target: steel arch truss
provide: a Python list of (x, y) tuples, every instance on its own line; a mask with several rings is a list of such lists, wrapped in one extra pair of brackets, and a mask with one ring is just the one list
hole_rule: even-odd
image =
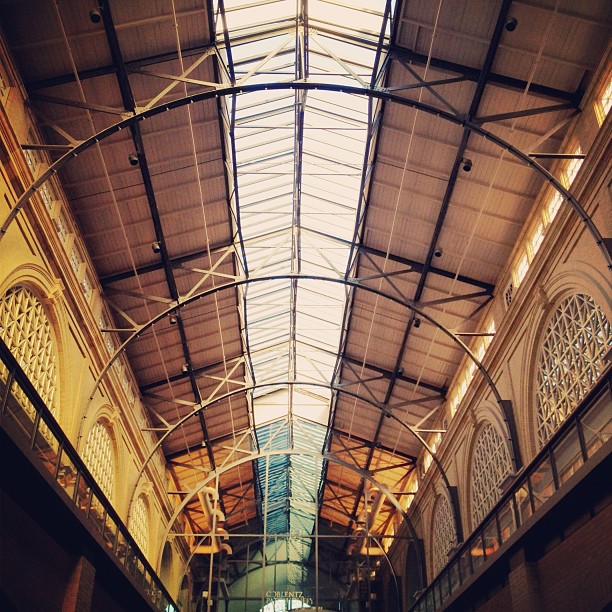
[[(0, 241), (18, 214), (45, 182), (71, 160), (99, 142), (123, 129), (136, 126), (143, 120), (200, 101), (266, 90), (304, 92), (315, 90), (340, 92), (410, 107), (452, 123), (483, 137), (538, 173), (555, 189), (559, 192), (581, 219), (601, 250), (606, 263), (610, 268), (612, 261), (604, 240), (591, 218), (568, 190), (533, 158), (484, 128), (482, 123), (497, 119), (493, 117), (471, 120), (459, 115), (454, 109), (446, 110), (402, 97), (380, 87), (338, 85), (302, 81), (290, 83), (245, 84), (229, 87), (220, 87), (181, 98), (168, 103), (137, 110), (117, 123), (78, 143), (53, 164), (23, 193), (0, 229)], [(419, 262), (406, 262), (406, 269), (389, 275), (379, 268), (377, 274), (360, 277), (320, 277), (295, 273), (276, 276), (258, 276), (245, 270), (241, 274), (229, 275), (218, 270), (219, 263), (235, 254), (240, 261), (236, 244), (221, 246), (217, 253), (219, 259), (206, 270), (190, 269), (202, 276), (187, 294), (169, 300), (158, 296), (132, 293), (135, 297), (156, 301), (165, 301), (165, 308), (159, 315), (144, 323), (134, 321), (117, 306), (117, 311), (130, 326), (116, 331), (127, 332), (129, 336), (105, 366), (92, 391), (92, 397), (105, 375), (127, 346), (157, 322), (199, 299), (221, 291), (273, 279), (294, 283), (314, 280), (342, 284), (350, 290), (366, 290), (403, 306), (421, 319), (435, 326), (461, 348), (476, 365), (487, 382), (505, 417), (515, 468), (520, 466), (517, 436), (511, 405), (500, 396), (490, 376), (459, 336), (439, 323), (427, 310), (428, 304), (406, 301), (393, 281), (395, 275), (411, 273)], [(234, 378), (235, 366), (242, 364), (249, 356), (236, 356), (227, 375), (221, 379), (214, 393), (209, 397), (193, 403), (193, 410), (186, 418), (198, 415), (211, 403), (219, 399), (218, 391), (228, 384), (232, 384), (235, 393), (245, 393), (261, 386), (247, 384)], [(420, 433), (409, 427), (393, 414), (395, 406), (380, 402), (367, 393), (367, 380), (358, 380), (366, 390), (366, 397), (360, 399), (375, 405), (385, 415), (398, 421), (402, 426), (411, 430), (425, 448), (426, 444)], [(472, 283), (479, 290), (452, 299), (491, 299), (492, 287), (478, 287), (478, 280)], [(352, 393), (348, 388), (328, 380), (327, 387), (337, 394)], [(439, 401), (444, 397), (445, 389), (432, 387), (431, 401)], [(372, 253), (363, 247), (352, 245), (377, 268)], [(200, 290), (211, 278), (220, 283), (212, 290)], [(376, 280), (383, 280), (386, 290), (377, 289), (370, 283)], [(455, 521), (458, 535), (461, 523), (455, 507)], [(273, 384), (297, 384), (294, 380), (280, 381)], [(181, 422), (168, 425), (168, 432)], [(350, 369), (352, 363), (345, 359), (344, 365)], [(420, 83), (424, 87), (434, 87), (432, 83)], [(152, 389), (143, 389), (143, 393), (151, 393)], [(186, 260), (179, 264), (189, 266)], [(398, 374), (386, 372), (390, 377)], [(152, 451), (146, 462), (154, 455)], [(443, 477), (450, 488), (442, 469)]]
[(484, 128), (477, 122), (422, 102), (401, 97), (391, 93), (383, 88), (368, 88), (312, 82), (301, 82), (279, 83), (271, 82), (220, 88), (215, 90), (196, 93), (132, 114), (75, 145), (44, 171), (20, 197), (0, 228), (0, 241), (4, 237), (10, 225), (25, 205), (47, 180), (71, 160), (97, 143), (128, 127), (135, 125), (151, 117), (204, 100), (265, 90), (276, 91), (307, 91), (311, 90), (332, 91), (378, 99), (413, 108), (467, 129), (491, 142), (538, 173), (558, 192), (584, 223), (600, 250), (608, 267), (612, 269), (612, 258), (602, 235), (589, 215), (566, 187), (531, 156), (492, 132)]
[[(307, 456), (322, 462), (330, 462), (354, 473), (382, 494), (387, 502), (391, 505), (406, 527), (408, 538), (416, 543), (418, 561), (417, 576), (423, 587), (426, 582), (425, 562), (418, 542), (419, 538), (413, 525), (398, 498), (401, 492), (393, 490), (378, 480), (375, 473), (360, 468), (330, 452), (319, 452), (302, 449), (276, 449), (264, 448), (247, 452), (242, 449), (230, 454), (216, 470), (207, 474), (202, 481), (188, 491), (184, 491), (181, 501), (175, 508), (160, 543), (160, 551), (170, 538), (194, 538), (199, 542), (212, 537), (217, 533), (217, 525), (214, 519), (208, 533), (195, 533), (173, 530), (179, 517), (186, 509), (189, 503), (208, 487), (218, 490), (218, 483), (221, 475), (244, 464), (264, 460), (268, 466), (270, 457), (289, 456)], [(318, 528), (315, 528), (315, 534), (267, 534), (264, 523), (263, 533), (233, 535), (236, 539), (247, 538), (262, 541), (265, 548), (266, 537), (302, 537), (319, 539)], [(372, 540), (382, 549), (378, 536), (370, 531), (370, 526), (366, 524), (366, 534), (352, 536), (342, 535), (332, 536), (336, 538), (354, 540), (365, 537), (368, 541)], [(190, 565), (193, 552), (185, 562), (184, 571)], [(211, 561), (215, 553), (210, 554)]]

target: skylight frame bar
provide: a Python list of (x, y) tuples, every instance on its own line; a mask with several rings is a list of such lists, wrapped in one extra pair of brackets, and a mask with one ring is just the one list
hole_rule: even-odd
[[(306, 262), (307, 267), (327, 274), (334, 268), (336, 275), (341, 263), (348, 262), (349, 257), (336, 248), (329, 256), (329, 260), (322, 263), (317, 256), (318, 251), (323, 251), (330, 243), (316, 238), (317, 233), (310, 233), (310, 244), (302, 252), (301, 230), (308, 231), (304, 224), (320, 227), (321, 223), (316, 218), (325, 214), (324, 203), (325, 199), (324, 182), (329, 179), (315, 178), (324, 167), (337, 168), (338, 163), (342, 164), (347, 178), (354, 177), (360, 169), (363, 175), (363, 161), (348, 164), (344, 163), (347, 156), (359, 142), (364, 149), (368, 139), (350, 138), (360, 130), (369, 135), (370, 126), (365, 112), (361, 113), (362, 120), (355, 124), (355, 108), (351, 108), (351, 117), (333, 114), (334, 104), (326, 104), (316, 92), (308, 92), (312, 100), (308, 106), (299, 106), (296, 94), (296, 105), (289, 105), (285, 110), (293, 109), (296, 115), (294, 136), (295, 140), (294, 159), (293, 221), (289, 224), (293, 232), (291, 270), (301, 270), (302, 261)], [(283, 217), (289, 213), (286, 204), (276, 211), (276, 204), (284, 202), (285, 195), (270, 197), (266, 195), (266, 188), (273, 184), (278, 194), (282, 194), (287, 185), (282, 178), (290, 176), (288, 164), (281, 164), (283, 173), (274, 172), (261, 180), (244, 180), (250, 170), (258, 169), (264, 171), (278, 169), (278, 161), (288, 156), (281, 146), (270, 146), (274, 140), (269, 138), (251, 138), (244, 141), (245, 147), (238, 146), (236, 156), (236, 189), (251, 201), (239, 210), (245, 213), (240, 223), (244, 231), (251, 220), (265, 212), (274, 217), (257, 227), (257, 235), (281, 235), (283, 228)], [(302, 294), (307, 302), (311, 302), (315, 294), (299, 279), (293, 278), (287, 287), (270, 286), (273, 292), (291, 293), (290, 316), (293, 321), (289, 334), (289, 341), (293, 343), (291, 350), (295, 364), (298, 358), (312, 363), (319, 362), (319, 368), (309, 368), (306, 377), (314, 379), (327, 369), (334, 377), (335, 367), (331, 352), (312, 345), (317, 342), (315, 330), (319, 326), (341, 330), (342, 315), (330, 317), (323, 315), (329, 307), (319, 309), (315, 314), (299, 308), (299, 301)], [(262, 376), (274, 378), (282, 375), (283, 369), (277, 365), (287, 358), (285, 335), (275, 333), (282, 328), (282, 322), (287, 316), (286, 310), (276, 312), (268, 310), (262, 319), (253, 322), (254, 345), (258, 346), (255, 370), (261, 370), (260, 366), (267, 363)], [(288, 131), (290, 126), (286, 117), (278, 122), (279, 126), (267, 125), (267, 121), (279, 119), (284, 113), (271, 109), (261, 112), (263, 106), (255, 105), (250, 108), (251, 115), (240, 117), (240, 101), (236, 100), (234, 107), (234, 117), (240, 121), (233, 124), (234, 132), (249, 124), (272, 134), (275, 127)], [(353, 180), (333, 183), (338, 194), (334, 204), (334, 210), (342, 209), (355, 220), (361, 201), (361, 181), (357, 186)], [(245, 266), (250, 261), (267, 262), (261, 273), (265, 273), (282, 265), (282, 255), (287, 249), (281, 249), (276, 257), (268, 259), (265, 251), (255, 248), (245, 250)], [(265, 300), (270, 300), (270, 292), (253, 292), (243, 291), (245, 310), (251, 302), (259, 315), (265, 312)], [(351, 129), (351, 136), (341, 138), (345, 148), (337, 146), (326, 148), (326, 136), (339, 136), (339, 132), (334, 130)], [(252, 71), (254, 63), (246, 61), (248, 48), (242, 47), (236, 57), (241, 62), (239, 73), (249, 75), (247, 65)], [(269, 71), (283, 81), (291, 76), (286, 71), (289, 65), (282, 60), (276, 70)], [(341, 196), (347, 181), (351, 184), (349, 191), (356, 194), (356, 205), (352, 207), (349, 199), (342, 201)], [(326, 128), (322, 129), (304, 120), (305, 112), (322, 119)], [(239, 27), (237, 34), (244, 34), (246, 29), (252, 34), (254, 29), (259, 29), (262, 23), (256, 22)], [(248, 151), (255, 151), (263, 146), (269, 151), (265, 158), (249, 155)], [(341, 304), (347, 295), (340, 290), (330, 303)], [(297, 463), (289, 469), (294, 478), (301, 468)], [(280, 343), (261, 348), (260, 339), (264, 343), (278, 339)], [(306, 507), (305, 519), (309, 521), (316, 518), (316, 501), (315, 512), (309, 514)], [(294, 503), (289, 505), (301, 516), (301, 503)], [(321, 480), (311, 475), (312, 470), (307, 470), (313, 483)], [(286, 423), (290, 432), (293, 420), (292, 416)], [(270, 322), (275, 320), (281, 325), (279, 329), (276, 324), (271, 328)], [(329, 405), (328, 397), (320, 403)], [(241, 6), (255, 7), (254, 2)], [(347, 56), (347, 65), (354, 65)], [(295, 379), (295, 367), (290, 374)], [(253, 71), (252, 75), (255, 81), (258, 77)], [(258, 192), (265, 197), (257, 198)], [(301, 323), (303, 329), (296, 329)], [(265, 71), (265, 63), (260, 68)], [(309, 180), (309, 170), (313, 173)], [(287, 394), (293, 395), (290, 388)], [(324, 433), (321, 440), (327, 439)], [(303, 342), (302, 337), (310, 341)], [(252, 61), (256, 54), (251, 54)]]

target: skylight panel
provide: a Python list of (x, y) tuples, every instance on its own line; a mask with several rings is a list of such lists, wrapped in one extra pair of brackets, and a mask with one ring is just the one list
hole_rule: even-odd
[[(274, 446), (322, 450), (332, 397), (331, 391), (349, 289), (333, 280), (346, 276), (359, 203), (370, 113), (367, 96), (319, 90), (264, 90), (235, 95), (228, 104), (229, 129), (235, 136), (236, 217), (244, 244), (236, 244), (254, 281), (237, 289), (243, 301), (245, 329), (253, 378), (260, 386), (252, 394), (256, 433), (261, 445), (272, 435), (281, 418), (288, 421)], [(296, 28), (301, 0), (254, 2), (230, 0), (225, 6), (233, 68), (236, 84), (279, 83), (301, 78), (363, 88), (371, 82), (386, 2), (354, 1), (308, 0), (309, 29)], [(322, 462), (311, 457), (287, 457), (267, 463), (275, 479), (270, 507), (264, 518), (271, 532), (312, 533)], [(300, 561), (309, 554), (310, 539), (290, 543), (289, 559)], [(308, 37), (309, 60), (296, 68), (297, 35)], [(217, 41), (223, 53), (222, 21), (217, 14)], [(262, 460), (257, 467), (261, 476), (266, 468)], [(299, 271), (298, 279), (275, 276), (290, 276)]]
[(271, 421), (275, 421), (287, 416), (288, 412), (288, 405), (287, 390), (285, 389), (280, 391), (276, 391), (268, 394), (258, 402), (254, 409), (254, 417), (255, 425), (258, 426)]
[(241, 132), (241, 136), (235, 139), (237, 152), (244, 153), (248, 151), (256, 149), (260, 147), (269, 147), (270, 145), (282, 143), (293, 140), (291, 132), (287, 131), (287, 134), (284, 136), (278, 132), (275, 128), (271, 126), (266, 128), (252, 129), (250, 130), (242, 128)]
[(321, 33), (314, 37), (313, 46), (315, 51), (320, 58), (320, 52), (330, 53), (334, 57), (349, 65), (352, 71), (369, 80), (376, 57), (376, 46), (372, 44), (368, 46), (364, 45), (356, 45), (352, 42), (346, 41), (339, 38), (326, 35)]
[(301, 290), (300, 297), (300, 303), (303, 307), (308, 309), (319, 308), (323, 309), (328, 308), (331, 303), (334, 308), (344, 306), (345, 296), (345, 287), (340, 283), (328, 282), (324, 283), (304, 280), (299, 281)]
[[(285, 230), (289, 230), (291, 226), (291, 219), (287, 218), (287, 215), (283, 215), (281, 214), (273, 216), (271, 215), (264, 219), (260, 219), (260, 216), (255, 213), (251, 215), (243, 215), (243, 228), (242, 233), (245, 240), (276, 231)], [(257, 223), (249, 224), (250, 218), (248, 217), (257, 217)]]
[(241, 201), (246, 197), (264, 194), (268, 198), (276, 197), (282, 194), (279, 190), (272, 193), (266, 193), (266, 191), (283, 189), (285, 193), (291, 193), (292, 189), (287, 189), (288, 184), (292, 186), (292, 178), (282, 167), (274, 166), (269, 171), (252, 174), (243, 170), (237, 178), (241, 196)]
[[(319, 126), (328, 129), (332, 127), (342, 128), (355, 127), (360, 131), (366, 129), (367, 125), (367, 102), (364, 106), (364, 98), (356, 95), (345, 94), (341, 95), (335, 92), (309, 92), (308, 102), (310, 113), (322, 115), (330, 121)], [(324, 98), (319, 94), (327, 94)]]
[(309, 17), (312, 21), (311, 25), (324, 24), (335, 30), (361, 34), (377, 40), (381, 29), (384, 15), (383, 11), (385, 4), (372, 2), (367, 0), (354, 0), (343, 2), (324, 0), (309, 0)]
[(254, 91), (237, 95), (236, 100), (237, 110), (239, 114), (244, 112), (248, 109), (257, 108), (264, 104), (276, 107), (274, 108), (288, 107), (292, 108), (294, 100), (294, 94), (290, 92), (280, 90), (276, 91), (261, 90), (259, 91)]
[[(295, 21), (295, 0), (271, 0), (254, 3), (250, 1), (240, 1), (224, 0), (226, 23), (231, 36), (235, 37), (248, 32), (270, 27), (270, 20), (266, 17), (271, 14), (276, 15), (275, 23)], [(217, 17), (216, 30), (219, 36), (223, 31), (223, 20)]]
[[(306, 206), (303, 207), (302, 212), (307, 212), (307, 214), (314, 214), (349, 215), (353, 220), (356, 210), (356, 203), (344, 194), (331, 192), (329, 188), (329, 183), (325, 183), (318, 179), (318, 176), (303, 182), (302, 193)], [(343, 226), (347, 221), (342, 221)]]

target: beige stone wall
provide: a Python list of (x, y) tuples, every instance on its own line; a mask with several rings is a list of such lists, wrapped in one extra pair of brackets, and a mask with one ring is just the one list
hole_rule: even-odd
[[(34, 293), (44, 307), (53, 328), (57, 374), (58, 421), (71, 442), (82, 454), (89, 430), (101, 418), (111, 430), (114, 446), (114, 477), (113, 504), (123, 521), (129, 526), (130, 504), (143, 492), (146, 497), (149, 516), (148, 558), (154, 568), (159, 569), (164, 544), (162, 540), (174, 503), (167, 495), (167, 476), (160, 452), (142, 473), (143, 463), (154, 442), (153, 434), (143, 430), (151, 425), (136, 393), (137, 387), (126, 363), (111, 368), (92, 395), (96, 383), (109, 359), (108, 334), (101, 331), (99, 325), (101, 315), (113, 327), (111, 315), (105, 304), (90, 260), (58, 181), (54, 177), (47, 184), (51, 190), (33, 196), (0, 239), (0, 296), (13, 286), (24, 286)], [(51, 161), (44, 151), (35, 152), (40, 164), (36, 167), (28, 164), (21, 144), (35, 142), (38, 138), (36, 120), (25, 104), (23, 90), (2, 42), (0, 48), (0, 68), (3, 82), (9, 86), (0, 97), (0, 223), (4, 223), (22, 193)], [(173, 596), (178, 595), (185, 553), (172, 545), (173, 551), (166, 559), (166, 575), (172, 579), (167, 586)], [(74, 248), (81, 259), (77, 268), (70, 263)], [(63, 235), (58, 233), (57, 220), (61, 217)], [(86, 278), (89, 282), (87, 293), (82, 284)], [(43, 201), (50, 193), (53, 197), (51, 203)], [(120, 344), (113, 332), (115, 347)]]
[[(584, 293), (592, 297), (612, 321), (612, 289), (611, 276), (599, 247), (574, 210), (565, 202), (547, 231), (543, 243), (532, 262), (525, 278), (514, 293), (511, 305), (506, 307), (503, 292), (511, 278), (513, 257), (498, 284), (497, 294), (482, 320), (492, 317), (495, 322), (496, 334), (484, 357), (483, 362), (502, 398), (512, 401), (516, 422), (523, 465), (527, 465), (538, 451), (536, 412), (535, 379), (542, 341), (549, 317), (563, 299), (575, 293)], [(486, 423), (491, 423), (501, 432), (505, 432), (502, 413), (491, 390), (477, 372), (453, 419), (447, 409), (443, 417), (448, 422), (448, 429), (436, 453), (443, 466), (451, 485), (457, 487), (464, 535), (468, 536), (476, 526), (471, 522), (470, 473), (473, 450), (478, 430)], [(576, 120), (566, 142), (566, 151), (579, 143), (588, 156), (570, 189), (604, 237), (612, 238), (612, 116), (608, 116), (603, 126), (599, 127), (594, 110), (594, 96), (598, 93), (595, 86), (587, 96), (583, 112)], [(434, 465), (420, 478), (418, 495), (408, 511), (423, 541), (426, 553), (428, 581), (433, 578), (432, 557), (432, 521), (437, 495), (448, 495)], [(551, 194), (551, 189), (543, 185), (533, 211), (517, 244), (517, 252), (529, 235), (534, 220)], [(389, 551), (397, 575), (406, 576), (405, 557), (406, 540), (399, 540)], [(607, 62), (602, 63), (602, 73)]]

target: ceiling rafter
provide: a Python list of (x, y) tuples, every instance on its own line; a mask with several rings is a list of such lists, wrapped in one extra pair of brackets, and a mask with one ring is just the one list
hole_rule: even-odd
[[(145, 145), (139, 125), (135, 124), (130, 127), (131, 134), (135, 147), (140, 172), (142, 177), (156, 238), (160, 246), (160, 255), (164, 264), (163, 268), (170, 296), (174, 300), (178, 300), (179, 295), (172, 269), (169, 262), (169, 255), (166, 247), (159, 209), (157, 203), (145, 153)], [(99, 5), (105, 32), (117, 79), (121, 96), (126, 112), (136, 112), (136, 105), (112, 16), (109, 0), (101, 0)], [(176, 321), (181, 340), (182, 348), (188, 370), (192, 369), (190, 352), (184, 327), (180, 318)], [(199, 420), (211, 464), (214, 470), (215, 460), (210, 447), (207, 428), (203, 414), (199, 414)], [(192, 374), (190, 381), (196, 405), (202, 400), (196, 381)], [(223, 510), (223, 499), (221, 505)]]
[[(452, 197), (471, 131), (465, 127), (455, 158), (444, 196), (440, 206), (435, 228), (432, 234), (427, 256), (413, 299), (415, 303), (419, 304), (424, 291), (426, 279), (429, 272)], [(480, 71), (468, 114), (468, 120), (475, 116), (480, 105), (487, 83), (490, 79), (491, 70), (505, 24), (512, 0), (504, 0), (497, 16), (496, 24), (481, 71)], [(393, 371), (383, 403), (385, 405), (390, 401), (392, 394), (415, 319), (415, 313), (412, 312), (405, 328)], [(353, 526), (356, 519), (359, 500), (364, 491), (365, 483), (363, 481), (355, 501), (352, 520), (349, 529)], [(385, 414), (381, 412), (374, 437), (374, 442), (378, 439), (385, 421)], [(458, 507), (455, 503), (454, 513), (456, 533), (460, 533), (461, 527)], [(370, 451), (365, 469), (369, 469), (374, 454)]]
[[(461, 75), (464, 79), (478, 83), (482, 76), (487, 71), (451, 61), (438, 58), (434, 56), (430, 57), (395, 44), (389, 53), (393, 56), (421, 67), (429, 65), (433, 68), (452, 73)], [(549, 99), (554, 99), (566, 101), (576, 107), (581, 94), (535, 83), (529, 83), (523, 80), (506, 75), (488, 71), (487, 79), (491, 84), (523, 92), (528, 86), (530, 93)]]

